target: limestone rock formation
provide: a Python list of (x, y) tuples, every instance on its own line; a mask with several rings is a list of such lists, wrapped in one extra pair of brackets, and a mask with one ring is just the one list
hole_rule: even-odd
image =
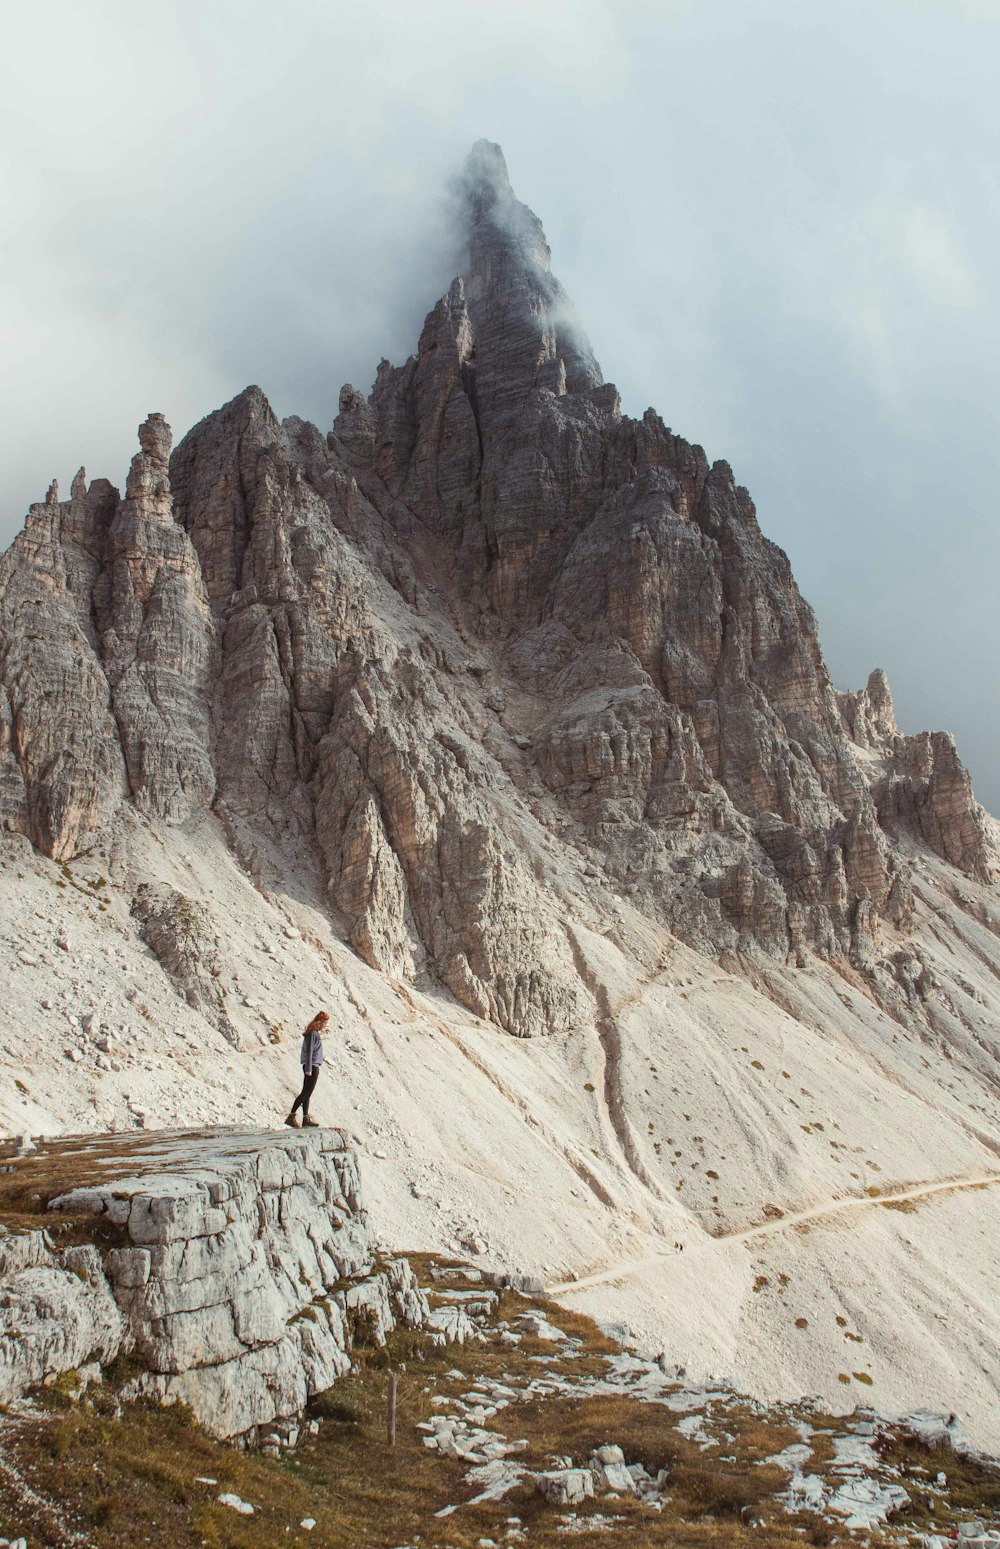
[(0, 1389), (4, 1403), (68, 1370), (81, 1368), (92, 1361), (110, 1362), (118, 1352), (125, 1337), (125, 1321), (103, 1272), (100, 1253), (93, 1245), (73, 1246), (58, 1250), (46, 1231), (6, 1232), (0, 1237)]
[[(51, 1199), (50, 1211), (94, 1221), (95, 1233), (117, 1230), (121, 1243), (103, 1253), (93, 1244), (58, 1249), (46, 1231), (9, 1232), (0, 1239), (0, 1398), (5, 1402), (71, 1368), (130, 1352), (142, 1370), (135, 1389), (168, 1401), (182, 1399), (215, 1436), (245, 1435), (301, 1411), (309, 1397), (349, 1370), (353, 1327), (363, 1321), (366, 1338), (380, 1344), (397, 1322), (420, 1327), (429, 1310), (404, 1259), (374, 1268), (371, 1232), (361, 1203), (357, 1161), (333, 1130), (293, 1135), (224, 1130), (169, 1137), (143, 1152), (106, 1138), (96, 1181)], [(88, 1162), (86, 1142), (68, 1166)]]
[(133, 801), (142, 810), (171, 821), (181, 820), (194, 808), (210, 803), (216, 784), (211, 760), (208, 698), (215, 667), (215, 638), (203, 579), (191, 541), (173, 519), (168, 470), (171, 433), (161, 414), (152, 414), (139, 429), (140, 451), (133, 459), (125, 494), (109, 526), (103, 569), (92, 594), (104, 668), (109, 684)]
[(0, 821), (57, 858), (107, 844), (122, 802), (165, 824), (211, 807), (225, 822), (246, 864), (274, 844), (322, 869), (331, 918), (365, 961), (394, 977), (435, 979), (475, 1013), (518, 1035), (569, 1030), (594, 1016), (593, 996), (577, 970), (559, 894), (548, 884), (544, 853), (554, 834), (662, 927), (732, 964), (822, 956), (883, 986), (893, 979), (912, 910), (907, 855), (921, 844), (981, 881), (996, 876), (997, 839), (947, 735), (900, 735), (883, 674), (857, 694), (836, 695), (821, 653), (814, 617), (730, 468), (671, 432), (651, 409), (639, 421), (625, 417), (556, 278), (540, 222), (513, 194), (499, 148), (480, 141), (464, 173), (468, 262), (427, 318), (416, 354), (398, 368), (382, 361), (369, 398), (345, 385), (329, 434), (295, 418), (280, 424), (255, 386), (193, 428), (168, 459), (169, 431), (158, 414), (145, 421), (123, 501), (107, 483), (75, 481), (69, 502), (52, 489), (0, 565)]
[(897, 728), (888, 681), (883, 671), (875, 669), (864, 690), (838, 697), (852, 740), (881, 760), (882, 767), (872, 786), (882, 824), (890, 833), (900, 831), (918, 834), (932, 850), (966, 873), (988, 882), (996, 875), (985, 814), (974, 798), (969, 775), (959, 759), (954, 740), (948, 733), (921, 733), (905, 737)]
[(205, 908), (176, 889), (163, 884), (141, 883), (132, 902), (132, 913), (138, 924), (140, 935), (184, 998), (234, 1043), (238, 1037), (227, 1014), (221, 985), (222, 963), (218, 941)]

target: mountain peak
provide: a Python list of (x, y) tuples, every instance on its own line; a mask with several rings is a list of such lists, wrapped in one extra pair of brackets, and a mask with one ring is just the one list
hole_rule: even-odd
[(500, 144), (479, 138), (473, 145), (465, 164), (465, 178), (468, 185), (484, 193), (491, 192), (495, 195), (502, 193), (512, 194), (506, 162)]
[[(541, 221), (528, 206), (517, 199), (513, 192), (501, 146), (480, 139), (473, 146), (465, 165), (463, 178), (470, 253), (469, 273), (474, 294), (477, 289), (477, 281), (498, 277), (503, 268), (509, 268), (517, 275), (538, 282), (544, 278), (551, 284), (550, 271), (551, 255)], [(543, 288), (547, 293), (549, 286), (543, 282)]]
[[(898, 1220), (867, 1180), (923, 1179), (915, 1193), (997, 1177), (996, 1071), (1000, 1062), (1000, 828), (978, 806), (949, 736), (898, 730), (884, 674), (838, 697), (786, 556), (764, 537), (748, 493), (652, 413), (623, 417), (551, 272), (540, 221), (514, 196), (499, 149), (485, 142), (469, 157), (467, 273), (432, 310), (404, 365), (380, 364), (371, 397), (346, 389), (331, 433), (276, 415), (253, 386), (193, 427), (171, 454), (164, 419), (146, 420), (124, 499), (101, 480), (32, 508), (25, 531), (0, 561), (0, 972), (7, 1016), (0, 1051), (0, 1122), (19, 1129), (281, 1121), (272, 1093), (294, 1019), (326, 1003), (351, 1050), (317, 1116), (353, 1113), (368, 1145), (385, 1135), (399, 1233), (445, 1250), (456, 1231), (488, 1231), (491, 1257), (564, 1275), (603, 1260), (620, 1269), (624, 1220), (638, 1266), (620, 1313), (705, 1370), (729, 1361), (733, 1322), (754, 1307), (746, 1370), (771, 1389), (801, 1384), (804, 1360), (832, 1404), (843, 1394), (847, 1311), (870, 1343), (850, 1401), (871, 1381), (891, 1409), (960, 1404), (997, 1429), (1000, 1403), (969, 1354), (1000, 1342), (993, 1259), (1000, 1195), (973, 1190), (906, 1218), (925, 1247), (903, 1254)], [(752, 1274), (740, 1238), (791, 1223), (811, 1199), (813, 1231), (787, 1236), (808, 1335), (788, 1337), (790, 1306)], [(716, 1242), (686, 1292), (664, 1246)], [(865, 1226), (822, 1238), (821, 1214), (843, 1203)], [(552, 1038), (545, 1050), (511, 1049), (490, 1030)], [(956, 1275), (923, 1271), (979, 1236)]]
[(476, 338), (484, 405), (488, 408), (494, 390), (506, 407), (536, 386), (562, 384), (559, 391), (587, 391), (601, 384), (601, 372), (567, 294), (551, 271), (551, 254), (540, 218), (514, 195), (501, 147), (493, 142), (478, 139), (467, 158), (462, 179), (468, 238), (468, 264), (462, 279)]

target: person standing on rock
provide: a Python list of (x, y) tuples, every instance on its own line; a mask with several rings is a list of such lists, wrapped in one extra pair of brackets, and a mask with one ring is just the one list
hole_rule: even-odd
[(297, 1112), (302, 1109), (302, 1127), (318, 1127), (318, 1122), (309, 1117), (309, 1105), (324, 1058), (321, 1032), (330, 1019), (327, 1012), (319, 1011), (305, 1028), (300, 1055), (304, 1078), (302, 1088), (284, 1122), (290, 1127), (299, 1127)]

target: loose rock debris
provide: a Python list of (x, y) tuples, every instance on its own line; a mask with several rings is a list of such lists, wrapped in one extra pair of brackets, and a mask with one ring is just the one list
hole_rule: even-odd
[[(500, 1379), (479, 1376), (474, 1386), (458, 1396), (435, 1395), (431, 1403), (441, 1411), (418, 1423), (427, 1448), (470, 1464), (464, 1480), (475, 1491), (465, 1503), (450, 1504), (436, 1514), (442, 1518), (487, 1500), (499, 1500), (526, 1480), (555, 1508), (574, 1508), (599, 1498), (630, 1498), (659, 1513), (670, 1501), (668, 1469), (650, 1474), (640, 1459), (628, 1459), (622, 1447), (611, 1442), (594, 1449), (584, 1463), (569, 1456), (553, 1457), (548, 1469), (532, 1469), (522, 1460), (530, 1442), (514, 1435), (517, 1405), (554, 1398), (629, 1398), (661, 1404), (679, 1414), (675, 1429), (705, 1452), (721, 1452), (736, 1442), (735, 1429), (727, 1428), (726, 1418), (749, 1410), (776, 1423), (784, 1420), (798, 1431), (799, 1441), (758, 1462), (788, 1471), (788, 1487), (775, 1497), (789, 1514), (812, 1513), (847, 1533), (885, 1529), (912, 1499), (895, 1464), (884, 1456), (886, 1440), (901, 1430), (928, 1445), (973, 1453), (955, 1419), (924, 1411), (889, 1418), (862, 1407), (840, 1422), (844, 1431), (835, 1435), (818, 1399), (803, 1398), (794, 1404), (765, 1406), (740, 1394), (721, 1380), (702, 1386), (681, 1382), (677, 1370), (627, 1351), (607, 1356), (603, 1375), (566, 1372), (563, 1364), (585, 1356), (584, 1342), (561, 1330), (542, 1309), (524, 1311), (510, 1321), (490, 1321), (496, 1302), (455, 1284), (463, 1272), (450, 1268), (433, 1272), (445, 1309), (464, 1313), (479, 1340), (503, 1343), (515, 1330), (558, 1343), (559, 1372), (545, 1365), (531, 1378), (508, 1372)], [(612, 1531), (624, 1519), (591, 1510), (581, 1518), (571, 1510), (559, 1518), (559, 1532)], [(962, 1549), (1000, 1549), (1000, 1523), (993, 1532), (976, 1520), (956, 1529)], [(944, 1549), (956, 1538), (932, 1533), (914, 1538), (902, 1530), (901, 1542), (923, 1543), (923, 1549)], [(921, 1487), (946, 1500), (947, 1475), (942, 1469)], [(504, 1541), (514, 1543), (525, 1536), (518, 1521), (509, 1522)], [(455, 1367), (446, 1376), (460, 1382), (464, 1374)], [(746, 1526), (764, 1526), (752, 1516), (743, 1518)], [(479, 1280), (479, 1271), (470, 1271), (466, 1280)]]

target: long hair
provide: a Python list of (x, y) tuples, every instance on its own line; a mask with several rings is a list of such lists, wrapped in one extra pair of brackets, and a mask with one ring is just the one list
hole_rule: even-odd
[(329, 1020), (329, 1015), (322, 1011), (315, 1015), (306, 1028), (304, 1036), (320, 1030)]

